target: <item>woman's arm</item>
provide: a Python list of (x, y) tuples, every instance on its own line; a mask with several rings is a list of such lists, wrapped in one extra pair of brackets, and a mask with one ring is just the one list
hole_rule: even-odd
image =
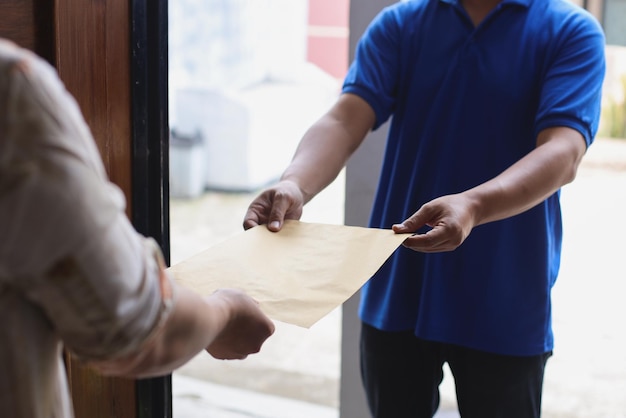
[(203, 298), (186, 288), (179, 286), (176, 290), (176, 303), (168, 318), (156, 334), (132, 354), (116, 360), (92, 363), (92, 365), (104, 374), (132, 377), (147, 377), (170, 373), (206, 349), (210, 354), (219, 359), (244, 359), (250, 354), (257, 353), (266, 339), (274, 332), (274, 325), (259, 309), (256, 302), (242, 292), (230, 289), (220, 290), (208, 297)]

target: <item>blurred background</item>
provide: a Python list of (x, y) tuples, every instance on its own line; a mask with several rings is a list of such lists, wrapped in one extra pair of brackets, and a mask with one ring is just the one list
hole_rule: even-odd
[[(276, 180), (288, 163), (303, 132), (335, 101), (348, 65), (349, 43), (349, 0), (178, 0), (169, 2), (170, 169), (171, 261), (172, 265), (242, 231), (241, 224), (248, 204), (262, 187)], [(626, 417), (626, 339), (622, 321), (626, 318), (624, 248), (626, 229), (626, 77), (626, 0), (586, 1), (576, 2), (592, 11), (603, 24), (607, 37), (607, 69), (600, 131), (583, 164), (576, 182), (563, 188), (565, 235), (562, 272), (554, 291), (554, 324), (557, 348), (547, 367), (543, 416), (549, 418)], [(175, 418), (214, 417), (269, 417), (294, 416), (339, 417), (342, 331), (342, 312), (339, 308), (308, 330), (277, 322), (277, 332), (266, 344), (262, 352), (242, 362), (221, 362), (204, 353), (174, 374), (174, 414)], [(303, 221), (338, 224), (344, 223), (345, 173), (306, 207)], [(442, 387), (442, 405), (439, 416), (457, 417), (452, 380), (447, 370)]]

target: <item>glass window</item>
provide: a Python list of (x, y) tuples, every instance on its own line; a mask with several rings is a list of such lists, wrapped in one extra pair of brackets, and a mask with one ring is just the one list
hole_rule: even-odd
[[(243, 218), (248, 205), (261, 188), (277, 179), (290, 160), (303, 133), (337, 98), (348, 61), (348, 0), (176, 0), (169, 4), (170, 163), (171, 263), (175, 264), (241, 231)], [(289, 407), (293, 414), (294, 408), (310, 408), (317, 418), (338, 416), (341, 321), (339, 308), (308, 330), (277, 322), (276, 334), (265, 344), (262, 352), (243, 361), (217, 361), (204, 352), (173, 375), (174, 418), (201, 416), (230, 417), (250, 416), (249, 409)], [(332, 185), (307, 205), (302, 219), (306, 221), (339, 224), (343, 223), (344, 187), (342, 174)], [(264, 416), (281, 416), (277, 410), (268, 410)]]

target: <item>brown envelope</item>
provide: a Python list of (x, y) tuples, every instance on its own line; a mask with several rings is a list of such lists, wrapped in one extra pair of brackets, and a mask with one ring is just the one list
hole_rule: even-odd
[(410, 234), (395, 234), (392, 230), (287, 221), (279, 233), (270, 232), (265, 226), (259, 226), (238, 234), (168, 269), (176, 281), (202, 295), (208, 295), (220, 288), (237, 288), (243, 290), (258, 301), (262, 310), (273, 319), (308, 328), (350, 297), (370, 278)]

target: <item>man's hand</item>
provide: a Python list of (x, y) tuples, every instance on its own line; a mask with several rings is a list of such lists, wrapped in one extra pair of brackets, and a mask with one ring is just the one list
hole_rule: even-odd
[(279, 231), (282, 227), (285, 219), (292, 219), (297, 220), (301, 217), (304, 204), (304, 197), (302, 192), (293, 181), (284, 180), (265, 190), (257, 197), (253, 201), (249, 206), (243, 222), (244, 229), (249, 229), (258, 225), (267, 224), (268, 229), (274, 232)]
[(554, 193), (560, 188), (574, 179), (581, 160), (586, 150), (586, 144), (582, 135), (576, 130), (565, 127), (552, 127), (541, 131), (538, 136), (536, 148), (496, 177), (462, 193), (439, 197), (425, 204), (414, 214), (402, 223), (392, 226), (395, 233), (412, 233), (424, 226), (433, 227), (428, 233), (411, 236), (403, 243), (406, 247), (423, 252), (436, 252), (451, 251), (461, 245), (475, 226), (511, 217), (530, 209)]
[(425, 204), (416, 212), (402, 223), (393, 225), (392, 229), (397, 233), (408, 233), (415, 232), (423, 226), (428, 226), (433, 228), (426, 233), (414, 235), (406, 239), (402, 245), (413, 250), (427, 253), (452, 251), (462, 244), (476, 224), (475, 217), (475, 203), (464, 194), (454, 194), (440, 197)]
[(229, 313), (229, 320), (223, 329), (206, 349), (209, 354), (218, 359), (244, 359), (250, 354), (259, 352), (262, 345), (268, 337), (272, 335), (275, 329), (273, 322), (260, 310), (256, 301), (239, 290), (229, 289), (223, 289), (217, 291), (205, 299), (210, 303), (224, 304)]

